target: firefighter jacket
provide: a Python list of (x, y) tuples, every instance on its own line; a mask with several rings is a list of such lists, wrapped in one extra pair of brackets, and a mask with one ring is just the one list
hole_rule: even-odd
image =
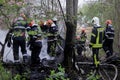
[(47, 32), (48, 40), (49, 41), (56, 40), (58, 33), (57, 34), (58, 30), (58, 29), (56, 25), (54, 24), (52, 24), (48, 29), (48, 34)]
[(47, 25), (42, 25), (44, 26), (40, 26), (40, 27), (43, 33), (44, 32), (48, 32), (48, 28)]
[(27, 32), (29, 36), (29, 41), (28, 39), (30, 45), (32, 42), (38, 41), (41, 41), (42, 36), (41, 38), (42, 34), (41, 36), (42, 33), (40, 29), (39, 30), (38, 26), (32, 26), (27, 28)]
[(27, 24), (27, 22), (23, 20), (17, 20), (13, 25), (12, 29), (13, 37), (14, 38), (20, 38), (24, 37), (24, 39), (26, 35), (25, 35)]
[(91, 35), (90, 46), (93, 48), (102, 48), (102, 44), (103, 36), (103, 30), (105, 29), (100, 26), (94, 25), (92, 31)]
[(113, 40), (114, 38), (114, 29), (112, 25), (110, 24), (108, 25), (107, 25), (106, 29), (104, 31), (104, 39), (108, 39)]

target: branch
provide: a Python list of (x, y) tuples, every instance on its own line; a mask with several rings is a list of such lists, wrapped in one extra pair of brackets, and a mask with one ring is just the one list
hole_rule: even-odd
[[(1, 14), (9, 21), (7, 22), (11, 22), (9, 20), (9, 17), (4, 13), (3, 12), (1, 8), (0, 10)], [(8, 28), (10, 28), (9, 25)], [(8, 25), (8, 24), (7, 23), (7, 25)]]
[(0, 45), (3, 46), (3, 44), (4, 43), (0, 42)]

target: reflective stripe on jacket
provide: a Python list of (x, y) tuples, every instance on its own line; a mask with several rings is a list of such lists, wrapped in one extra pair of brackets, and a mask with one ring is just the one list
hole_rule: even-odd
[(114, 39), (114, 34), (115, 36), (114, 32), (114, 29), (112, 25), (108, 25), (106, 28), (104, 33), (105, 39)]
[(20, 20), (16, 21), (13, 25), (13, 29), (12, 34), (13, 32), (14, 37), (25, 37), (25, 33), (27, 24), (26, 21), (22, 20)]
[(93, 48), (101, 48), (102, 46), (103, 36), (103, 32), (104, 28), (98, 27), (94, 27), (92, 31), (90, 43), (91, 43), (90, 46), (91, 44)]

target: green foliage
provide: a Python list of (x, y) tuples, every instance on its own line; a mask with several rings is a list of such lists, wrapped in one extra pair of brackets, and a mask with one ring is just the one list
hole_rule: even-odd
[(21, 80), (21, 77), (18, 73), (14, 78), (13, 80)]
[(31, 72), (28, 71), (28, 73), (23, 73), (22, 75), (18, 74), (15, 74), (14, 77), (10, 71), (5, 69), (2, 65), (2, 63), (0, 63), (0, 80), (27, 80), (25, 79), (30, 77), (27, 75)]
[[(23, 7), (23, 5), (17, 5), (17, 1), (15, 3), (11, 3), (11, 1), (8, 0), (0, 0), (0, 4), (1, 6), (0, 6), (0, 16), (2, 18), (2, 21), (4, 25), (1, 25), (1, 26), (7, 26), (7, 27), (10, 27), (13, 21), (13, 19), (15, 19), (16, 17), (17, 16), (20, 10)], [(22, 2), (23, 0), (21, 0)], [(19, 1), (18, 2), (19, 2)], [(2, 5), (1, 4), (2, 4)]]
[(88, 80), (100, 80), (100, 75), (97, 74), (93, 75), (94, 74), (91, 70), (90, 74), (89, 74), (86, 76), (90, 79)]
[(10, 71), (5, 70), (1, 63), (0, 64), (0, 80), (11, 80), (11, 75)]
[(108, 6), (107, 2), (105, 3), (101, 3), (98, 1), (99, 2), (91, 3), (84, 5), (82, 9), (80, 9), (80, 12), (84, 13), (83, 14), (84, 17), (85, 15), (85, 19), (90, 22), (93, 17), (96, 16), (100, 18), (101, 24), (104, 24), (105, 20), (108, 19), (109, 19), (113, 20), (114, 18), (114, 4), (109, 4)]
[[(21, 74), (18, 73), (14, 75), (12, 80), (26, 80), (30, 79), (30, 73), (31, 73), (29, 68), (25, 67), (24, 68), (24, 72)], [(19, 67), (19, 66), (18, 65), (18, 67)]]
[(65, 69), (61, 67), (63, 66), (59, 65), (57, 73), (55, 70), (51, 70), (51, 72), (49, 78), (46, 78), (46, 80), (69, 80), (69, 78), (65, 78)]
[(1, 6), (4, 2), (4, 0), (0, 0), (0, 4)]
[(26, 80), (26, 78), (23, 78), (21, 75), (17, 74), (16, 74), (14, 78), (11, 80)]
[(83, 15), (87, 17), (84, 18), (87, 18), (85, 19), (89, 21), (95, 16), (96, 16), (100, 17), (101, 15), (101, 4), (97, 3), (93, 4), (86, 4), (82, 9)]

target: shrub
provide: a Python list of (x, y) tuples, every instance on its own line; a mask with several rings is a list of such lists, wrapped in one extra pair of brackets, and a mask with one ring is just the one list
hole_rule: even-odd
[(51, 70), (50, 76), (47, 78), (45, 79), (48, 80), (71, 80), (68, 78), (66, 78), (65, 73), (65, 69), (61, 67), (63, 66), (59, 65), (58, 70), (59, 71)]
[(0, 63), (0, 80), (11, 80), (12, 79), (11, 76), (12, 76), (10, 71), (7, 71), (2, 65), (2, 63)]

